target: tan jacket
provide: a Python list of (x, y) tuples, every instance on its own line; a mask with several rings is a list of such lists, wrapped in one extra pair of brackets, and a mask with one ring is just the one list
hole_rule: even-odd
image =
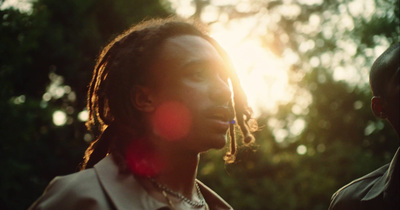
[[(110, 156), (107, 156), (92, 168), (65, 176), (56, 177), (50, 183), (43, 194), (29, 209), (53, 209), (57, 210), (90, 209), (102, 210), (103, 209), (118, 209), (122, 210), (129, 209), (147, 209), (152, 210), (164, 208), (168, 209), (167, 205), (156, 200), (147, 193), (137, 181), (133, 175), (129, 174), (123, 174), (119, 173), (118, 168)], [(198, 182), (202, 193), (208, 204), (211, 209), (231, 209), (233, 208), (213, 191), (202, 183)]]

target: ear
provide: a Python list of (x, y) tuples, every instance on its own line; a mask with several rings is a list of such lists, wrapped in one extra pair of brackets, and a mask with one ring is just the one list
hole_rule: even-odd
[(142, 112), (150, 112), (154, 111), (155, 108), (154, 103), (152, 92), (150, 88), (144, 86), (140, 86), (138, 85), (134, 87), (133, 87), (130, 93), (130, 99), (133, 106), (138, 110)]
[(382, 98), (378, 96), (373, 96), (371, 100), (371, 107), (373, 112), (375, 116), (386, 120), (387, 116), (384, 109), (384, 102)]

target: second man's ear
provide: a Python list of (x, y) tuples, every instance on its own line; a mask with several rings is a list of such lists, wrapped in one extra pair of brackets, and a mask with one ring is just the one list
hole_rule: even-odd
[(154, 100), (151, 89), (147, 87), (137, 85), (131, 89), (130, 96), (131, 102), (134, 107), (138, 110), (144, 112), (150, 112), (154, 111), (155, 107)]
[(373, 96), (371, 100), (371, 107), (373, 112), (375, 116), (386, 120), (387, 116), (385, 112), (384, 106), (384, 102), (382, 98), (378, 96)]

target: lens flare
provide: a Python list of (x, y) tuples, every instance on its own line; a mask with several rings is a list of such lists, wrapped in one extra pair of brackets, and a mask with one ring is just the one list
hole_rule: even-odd
[(126, 162), (131, 171), (135, 174), (141, 176), (146, 177), (150, 177), (154, 176), (159, 173), (162, 169), (164, 165), (162, 160), (159, 156), (149, 144), (147, 139), (134, 139), (127, 148), (126, 153)]
[(190, 130), (192, 125), (192, 116), (188, 108), (180, 102), (170, 101), (171, 102), (166, 102), (157, 107), (152, 120), (155, 132), (158, 135), (163, 139), (170, 141), (174, 141), (181, 140), (186, 137)]

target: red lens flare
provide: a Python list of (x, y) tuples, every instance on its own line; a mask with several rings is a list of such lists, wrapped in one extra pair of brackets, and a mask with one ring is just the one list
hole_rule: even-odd
[(170, 101), (171, 102), (166, 102), (158, 106), (153, 116), (153, 122), (155, 133), (159, 135), (160, 137), (169, 141), (174, 141), (181, 140), (188, 135), (192, 125), (192, 117), (190, 112), (188, 108), (180, 102)]
[(147, 177), (151, 177), (157, 175), (162, 169), (164, 164), (158, 154), (154, 150), (147, 142), (147, 139), (134, 139), (127, 148), (126, 153), (126, 161), (129, 167), (134, 174), (141, 176)]

